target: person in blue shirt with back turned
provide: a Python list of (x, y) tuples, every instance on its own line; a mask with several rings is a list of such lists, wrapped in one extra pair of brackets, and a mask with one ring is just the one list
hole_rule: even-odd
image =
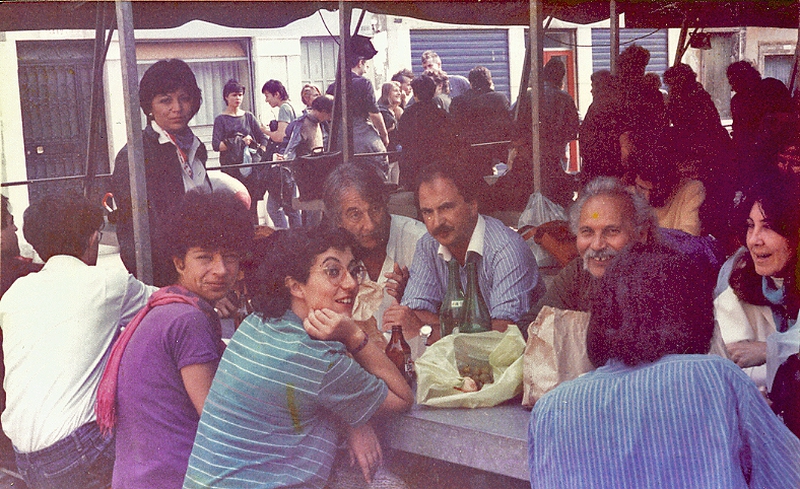
[(529, 463), (532, 488), (743, 488), (800, 488), (800, 442), (772, 412), (754, 383), (731, 361), (708, 353), (714, 327), (711, 279), (690, 258), (659, 244), (636, 244), (613, 260), (593, 295), (587, 343), (589, 358), (598, 369), (561, 385), (544, 396), (534, 405), (529, 426)]

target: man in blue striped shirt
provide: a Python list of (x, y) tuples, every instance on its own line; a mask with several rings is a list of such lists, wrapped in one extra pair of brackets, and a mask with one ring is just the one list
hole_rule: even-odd
[(611, 262), (592, 298), (587, 350), (597, 370), (564, 383), (544, 396), (534, 406), (529, 427), (529, 463), (532, 488), (636, 488), (800, 488), (800, 442), (771, 411), (755, 385), (733, 362), (708, 353), (714, 325), (710, 278), (691, 259), (661, 245), (636, 244)]
[[(384, 314), (384, 328), (400, 323), (407, 338), (417, 336), (422, 325), (438, 325), (438, 311), (447, 288), (447, 261), (456, 259), (460, 267), (462, 287), (466, 284), (465, 262), (473, 261), (477, 264), (478, 284), (491, 316), (493, 329), (504, 332), (509, 324), (515, 324), (520, 318), (544, 292), (544, 285), (541, 281), (535, 259), (529, 247), (519, 235), (498, 220), (478, 213), (474, 172), (460, 171), (452, 166), (431, 165), (420, 172), (418, 192), (420, 212), (428, 231), (418, 242), (410, 271), (410, 276), (401, 304), (390, 307)], [(439, 327), (433, 327), (432, 339), (439, 339)]]

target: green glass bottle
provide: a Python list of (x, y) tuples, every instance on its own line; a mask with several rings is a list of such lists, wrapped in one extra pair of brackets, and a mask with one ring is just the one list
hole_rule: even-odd
[(477, 278), (476, 264), (469, 261), (466, 265), (467, 275), (467, 286), (464, 305), (464, 317), (460, 330), (461, 333), (479, 333), (491, 330), (491, 317), (487, 306), (481, 294)]
[(463, 319), (464, 303), (464, 294), (462, 290), (458, 262), (454, 258), (447, 262), (448, 270), (448, 283), (446, 292), (441, 304), (439, 314), (439, 319), (441, 331), (441, 337), (451, 334), (455, 331), (458, 332)]

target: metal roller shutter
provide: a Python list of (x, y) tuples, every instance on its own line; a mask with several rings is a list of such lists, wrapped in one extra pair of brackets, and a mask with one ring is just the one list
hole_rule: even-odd
[[(669, 66), (668, 54), (667, 29), (654, 30), (650, 29), (620, 29), (620, 53), (631, 44), (635, 43), (649, 50), (651, 55), (646, 71), (658, 73), (661, 77)], [(606, 28), (593, 28), (591, 32), (592, 48), (592, 62), (593, 72), (610, 69), (610, 31)]]
[(427, 50), (433, 50), (441, 57), (443, 70), (450, 74), (462, 75), (466, 77), (471, 69), (479, 65), (487, 67), (491, 72), (496, 91), (503, 93), (510, 98), (510, 90), (508, 56), (508, 32), (504, 29), (454, 29), (450, 30), (410, 30), (411, 53), (413, 65), (412, 69), (417, 76), (421, 70), (420, 60), (423, 52)]

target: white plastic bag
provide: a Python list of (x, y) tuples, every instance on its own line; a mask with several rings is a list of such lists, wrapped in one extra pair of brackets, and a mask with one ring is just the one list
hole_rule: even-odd
[[(525, 226), (530, 226), (537, 227), (548, 222), (558, 220), (568, 220), (564, 208), (548, 199), (539, 192), (535, 192), (530, 197), (527, 204), (518, 221), (518, 229), (522, 229)], [(534, 241), (532, 233), (530, 238), (526, 240), (530, 247), (535, 257), (539, 267), (553, 267), (558, 265), (557, 260), (548, 252)]]
[[(514, 397), (522, 391), (523, 364), (522, 354), (525, 348), (525, 342), (518, 327), (510, 324), (506, 332), (491, 331), (482, 333), (448, 335), (427, 348), (415, 363), (417, 375), (417, 404), (439, 407), (462, 407), (469, 408), (494, 406)], [(458, 389), (463, 385), (464, 379), (459, 372), (459, 366), (465, 365), (491, 367), (494, 380), (476, 392), (463, 392)]]

